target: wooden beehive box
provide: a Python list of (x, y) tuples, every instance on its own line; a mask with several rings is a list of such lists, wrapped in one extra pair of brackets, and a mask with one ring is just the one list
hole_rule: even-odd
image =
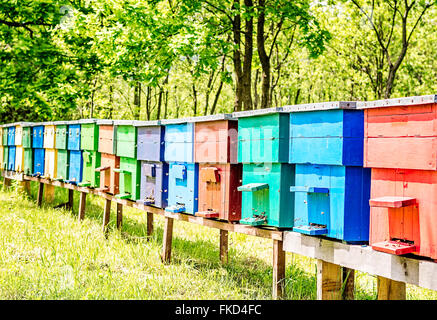
[(7, 145), (10, 146), (15, 146), (15, 131), (16, 129), (14, 125), (8, 125), (7, 130), (8, 134), (7, 141)]
[(96, 188), (100, 186), (100, 173), (95, 170), (100, 167), (101, 161), (101, 155), (98, 151), (99, 135), (99, 129), (96, 119), (84, 119), (79, 121), (81, 128), (81, 144), (83, 163), (83, 172), (82, 181), (78, 184), (81, 186), (85, 186), (89, 187)]
[(134, 126), (135, 121), (127, 120), (117, 120), (113, 122), (116, 127), (116, 155), (120, 157), (124, 157), (128, 158), (137, 159), (137, 127)]
[(165, 125), (165, 135), (164, 139), (165, 143), (164, 160), (168, 162), (183, 162), (194, 163), (194, 123), (192, 122), (192, 118), (184, 118), (182, 119), (176, 119), (162, 120), (161, 123)]
[(233, 113), (234, 117), (238, 118), (238, 162), (243, 163), (259, 163), (263, 162), (276, 163), (287, 163), (289, 155), (289, 114), (282, 111), (282, 108), (271, 108), (258, 110), (238, 112)]
[(33, 149), (42, 148), (44, 147), (44, 126), (39, 124), (37, 125), (32, 126), (32, 147)]
[(116, 154), (117, 140), (116, 141), (117, 133), (116, 135), (117, 126), (115, 126), (113, 120), (106, 120), (102, 119), (97, 121), (97, 124), (99, 128), (99, 134), (98, 151), (102, 153), (110, 154), (114, 155)]
[(169, 170), (168, 207), (164, 210), (171, 212), (184, 212), (194, 214), (198, 211), (198, 180), (199, 168), (197, 163), (177, 162), (171, 162), (169, 165)]
[(194, 154), (195, 162), (202, 163), (237, 163), (238, 137), (238, 124), (237, 119), (234, 119), (231, 114), (219, 114), (216, 115), (192, 118), (195, 123), (194, 148)]
[(110, 193), (114, 195), (119, 193), (119, 172), (113, 171), (120, 168), (120, 157), (113, 154), (103, 153), (101, 155), (101, 166), (95, 170), (100, 173), (100, 186), (98, 191)]
[(14, 171), (15, 169), (15, 165), (16, 151), (16, 147), (14, 146), (8, 146), (8, 157), (7, 170), (10, 171)]
[(32, 175), (37, 176), (42, 176), (44, 175), (45, 163), (45, 149), (41, 148), (33, 148), (33, 168)]
[(140, 200), (138, 202), (157, 207), (162, 208), (166, 208), (168, 204), (168, 189), (169, 169), (169, 165), (164, 162), (153, 161), (149, 161), (141, 160), (141, 175), (140, 196)]
[(140, 178), (141, 170), (139, 162), (136, 158), (124, 157), (120, 157), (120, 169), (114, 169), (114, 171), (119, 173), (119, 194), (116, 195), (117, 198), (124, 199), (129, 199), (135, 201), (140, 199)]
[(8, 146), (3, 146), (3, 155), (2, 168), (0, 169), (5, 170), (7, 170), (8, 164), (9, 153), (9, 149)]
[(69, 165), (68, 170), (68, 178), (67, 182), (74, 184), (78, 184), (82, 181), (83, 173), (83, 166), (82, 151), (78, 150), (69, 150), (69, 157), (68, 161)]
[(55, 127), (55, 148), (59, 150), (67, 150), (68, 126), (68, 122), (64, 121), (56, 121), (55, 123), (54, 121)]
[(134, 124), (137, 128), (137, 146), (138, 144), (137, 153), (137, 160), (154, 161), (159, 162), (164, 161), (164, 146), (165, 126), (160, 125), (160, 121), (139, 121)]

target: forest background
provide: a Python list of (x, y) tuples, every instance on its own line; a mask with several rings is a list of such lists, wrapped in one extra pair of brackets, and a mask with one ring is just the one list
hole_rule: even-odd
[(369, 100), (437, 93), (437, 0), (387, 0), (310, 1), (304, 0), (150, 0), (140, 1), (128, 0), (60, 1), (38, 0), (0, 0), (0, 122), (62, 120), (85, 118), (129, 119), (148, 120), (195, 116), (304, 103), (345, 100)]

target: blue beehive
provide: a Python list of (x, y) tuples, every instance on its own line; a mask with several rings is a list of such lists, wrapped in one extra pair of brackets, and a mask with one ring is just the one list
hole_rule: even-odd
[(165, 125), (164, 148), (164, 161), (169, 162), (168, 195), (168, 206), (165, 210), (171, 212), (185, 212), (195, 214), (198, 208), (198, 164), (194, 164), (194, 124), (191, 118), (181, 119), (162, 120), (161, 123)]
[(165, 126), (161, 126), (159, 121), (139, 121), (134, 124), (137, 128), (137, 159), (141, 161), (140, 188), (140, 198), (137, 202), (162, 208), (168, 207), (168, 184), (169, 168), (168, 163), (164, 162), (164, 146)]
[(364, 120), (362, 111), (353, 109), (357, 106), (354, 102), (333, 102), (283, 107), (285, 111), (291, 112), (290, 121), (290, 163), (296, 164), (295, 186), (290, 187), (290, 192), (295, 193), (295, 206), (294, 231), (312, 235), (324, 235), (349, 242), (368, 242), (369, 224), (370, 170), (363, 167)]
[(83, 163), (81, 147), (80, 143), (81, 139), (80, 135), (81, 133), (81, 126), (79, 121), (69, 121), (68, 126), (67, 148), (69, 151), (69, 157), (68, 162), (69, 166), (68, 179), (66, 182), (76, 184), (82, 181), (83, 167)]
[(16, 146), (8, 146), (8, 161), (7, 170), (11, 171), (15, 171), (15, 167), (16, 151)]
[(242, 192), (242, 211), (240, 223), (258, 226), (265, 225), (286, 228), (293, 227), (294, 211), (294, 194), (289, 192), (290, 186), (294, 185), (294, 165), (288, 164), (289, 143), (289, 114), (283, 112), (281, 108), (272, 108), (251, 111), (237, 112), (232, 115), (238, 119), (238, 161), (243, 164), (242, 186), (237, 189)]
[(43, 149), (44, 141), (44, 125), (36, 125), (32, 127), (32, 139), (33, 161), (33, 165), (32, 176), (44, 176), (45, 160), (44, 162), (45, 156), (45, 150)]
[(198, 177), (199, 171), (197, 163), (175, 162), (169, 163), (169, 178), (168, 207), (164, 210), (171, 212), (184, 212), (194, 214), (198, 209)]
[(13, 125), (9, 127), (8, 128), (8, 136), (7, 145), (10, 146), (15, 146), (15, 131), (16, 129), (14, 125)]

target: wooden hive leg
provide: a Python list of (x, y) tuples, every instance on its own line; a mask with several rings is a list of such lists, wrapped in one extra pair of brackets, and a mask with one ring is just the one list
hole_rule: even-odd
[(74, 196), (74, 190), (72, 189), (68, 189), (68, 201), (66, 205), (66, 209), (71, 211), (73, 210)]
[(121, 230), (122, 226), (123, 210), (123, 205), (121, 203), (117, 203), (117, 210), (116, 225), (117, 229)]
[(9, 179), (5, 177), (4, 176), (3, 185), (3, 190), (5, 190), (9, 187), (11, 186), (11, 179)]
[(52, 185), (48, 184), (45, 186), (44, 195), (44, 200), (48, 203), (49, 203), (53, 202), (54, 198), (55, 191), (55, 187)]
[(341, 266), (334, 264), (318, 259), (317, 262), (317, 300), (341, 300), (342, 296), (342, 270)]
[(355, 276), (355, 270), (344, 267), (342, 267), (342, 277), (344, 289), (343, 288), (342, 299), (345, 300), (354, 300), (354, 296)]
[(152, 237), (153, 233), (153, 213), (149, 212), (147, 212), (147, 234), (148, 240)]
[(24, 180), (19, 182), (19, 186), (20, 188), (25, 194), (30, 195), (30, 181)]
[(86, 201), (86, 195), (88, 195), (84, 192), (80, 192), (79, 207), (78, 218), (80, 221), (84, 219), (85, 215)]
[(226, 230), (220, 230), (220, 259), (223, 265), (228, 263), (228, 231)]
[(104, 212), (103, 217), (103, 224), (102, 228), (104, 233), (106, 237), (108, 233), (108, 227), (107, 227), (110, 220), (110, 216), (111, 206), (112, 201), (110, 199), (106, 199), (105, 202)]
[(282, 298), (284, 289), (285, 271), (285, 252), (283, 249), (283, 241), (277, 240), (273, 240), (273, 293), (272, 295), (273, 299), (277, 299)]
[(38, 187), (37, 202), (37, 206), (40, 207), (42, 206), (42, 202), (44, 189), (44, 184), (41, 182), (40, 181)]
[(173, 218), (165, 217), (165, 221), (163, 239), (163, 250), (161, 258), (164, 263), (170, 263), (171, 261), (171, 250), (172, 244), (173, 224), (174, 220)]
[(406, 300), (406, 283), (389, 279), (384, 277), (378, 276), (377, 279), (377, 291), (378, 289), (377, 298), (379, 300)]

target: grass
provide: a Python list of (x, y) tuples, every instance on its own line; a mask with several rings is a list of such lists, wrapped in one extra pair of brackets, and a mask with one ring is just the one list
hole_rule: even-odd
[[(153, 238), (146, 239), (146, 216), (143, 212), (125, 206), (122, 233), (115, 228), (115, 204), (112, 209), (109, 235), (106, 240), (102, 233), (103, 200), (93, 196), (87, 196), (87, 210), (85, 220), (80, 223), (77, 219), (78, 199), (75, 195), (74, 213), (52, 207), (67, 200), (67, 190), (56, 188), (54, 203), (38, 208), (34, 200), (36, 193), (36, 184), (32, 184), (32, 197), (28, 197), (14, 183), (9, 190), (0, 192), (0, 299), (226, 299), (271, 299), (272, 273), (271, 265), (272, 253), (272, 244), (270, 240), (233, 233), (229, 233), (229, 264), (221, 265), (219, 258), (219, 231), (189, 223), (175, 221), (173, 236), (172, 263), (165, 265), (160, 260), (164, 219), (155, 215)], [(285, 299), (304, 300), (316, 298), (316, 260), (287, 253)], [(357, 271), (355, 299), (376, 299), (376, 278)], [(407, 286), (407, 299), (437, 299), (437, 292), (412, 286)]]

